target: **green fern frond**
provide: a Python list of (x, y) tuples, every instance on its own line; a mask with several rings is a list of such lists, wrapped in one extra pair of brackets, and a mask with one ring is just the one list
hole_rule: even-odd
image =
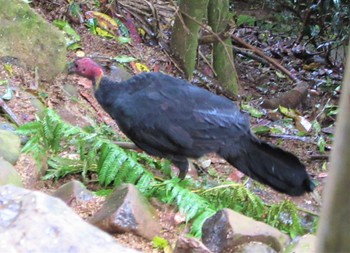
[(220, 208), (229, 208), (248, 216), (261, 221), (263, 215), (266, 210), (265, 206), (261, 198), (251, 192), (247, 188), (242, 185), (235, 183), (227, 183), (222, 185), (205, 190), (198, 193), (201, 195), (211, 203), (213, 203)]
[(119, 150), (108, 147), (108, 152), (107, 154), (101, 162), (99, 162), (99, 170), (98, 172), (100, 184), (105, 186), (109, 185), (112, 181), (110, 181), (110, 178), (114, 176), (118, 173), (119, 167), (114, 166), (114, 163), (117, 158), (119, 154)]
[(156, 183), (156, 181), (154, 177), (150, 172), (146, 171), (145, 171), (137, 182), (136, 186), (140, 191), (141, 192), (146, 194)]
[(294, 203), (286, 200), (278, 204), (274, 205), (270, 207), (266, 221), (269, 224), (281, 230), (290, 234), (293, 239), (296, 236), (304, 233), (304, 229), (301, 223), (301, 220), (298, 214), (298, 210)]
[(48, 164), (50, 167), (47, 173), (44, 177), (44, 179), (49, 179), (60, 178), (72, 173), (77, 173), (81, 171), (82, 165), (82, 161), (78, 159), (72, 159), (56, 156), (49, 158)]
[(31, 135), (38, 132), (42, 127), (42, 125), (40, 121), (34, 121), (22, 125), (18, 128), (16, 132), (19, 134), (26, 135)]
[[(45, 116), (40, 120), (21, 126), (18, 132), (22, 134), (28, 134), (31, 138), (23, 148), (23, 152), (31, 152), (38, 163), (45, 157), (48, 157), (49, 168), (46, 178), (58, 178), (71, 173), (81, 173), (85, 176), (89, 171), (97, 172), (100, 184), (105, 186), (113, 184), (116, 186), (122, 183), (133, 183), (145, 195), (149, 197), (153, 196), (167, 203), (175, 203), (181, 212), (185, 214), (188, 222), (192, 221), (191, 233), (197, 236), (201, 235), (201, 228), (204, 221), (218, 210), (225, 207), (233, 209), (260, 221), (268, 213), (268, 217), (265, 221), (274, 226), (295, 235), (303, 233), (296, 207), (287, 202), (271, 207), (269, 211), (260, 198), (241, 185), (232, 183), (205, 190), (201, 189), (192, 192), (193, 185), (187, 184), (188, 180), (181, 181), (177, 178), (160, 182), (154, 178), (153, 174), (144, 168), (142, 164), (146, 164), (150, 167), (160, 169), (169, 173), (170, 169), (170, 162), (163, 163), (144, 154), (124, 150), (99, 134), (85, 131), (78, 127), (72, 126), (62, 121), (58, 115), (52, 110), (46, 110)], [(76, 154), (76, 159), (69, 159), (62, 154)], [(287, 217), (291, 222), (286, 224), (282, 218)]]

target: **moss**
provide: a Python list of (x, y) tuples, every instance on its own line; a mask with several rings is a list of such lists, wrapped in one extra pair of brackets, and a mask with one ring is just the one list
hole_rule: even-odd
[(63, 34), (58, 29), (47, 22), (30, 8), (29, 5), (19, 0), (14, 0), (10, 1), (4, 0), (0, 0), (0, 21), (2, 25), (0, 27), (0, 57), (9, 56), (19, 59), (31, 68), (38, 67), (40, 77), (50, 80), (57, 74), (63, 71), (66, 63), (66, 57), (65, 42)]

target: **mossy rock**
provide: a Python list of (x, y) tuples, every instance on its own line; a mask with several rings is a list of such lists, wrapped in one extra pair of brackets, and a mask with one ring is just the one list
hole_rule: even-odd
[(23, 185), (21, 178), (21, 177), (19, 174), (12, 165), (8, 162), (0, 158), (0, 186), (10, 184), (17, 186), (22, 187)]
[(32, 69), (38, 66), (40, 79), (51, 80), (58, 74), (64, 70), (66, 63), (66, 49), (64, 36), (58, 29), (46, 21), (39, 15), (31, 9), (29, 5), (19, 0), (0, 0), (0, 59), (5, 59), (9, 57), (17, 58), (28, 67)]
[(20, 153), (21, 146), (20, 148), (20, 139), (17, 135), (12, 132), (4, 130), (0, 130), (0, 157), (4, 158), (4, 159), (14, 165), (17, 161)]

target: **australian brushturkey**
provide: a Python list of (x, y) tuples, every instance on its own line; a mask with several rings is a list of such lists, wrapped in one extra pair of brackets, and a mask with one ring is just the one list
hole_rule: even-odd
[(188, 169), (188, 163), (187, 158), (198, 158), (208, 153), (216, 153), (225, 159), (231, 164), (248, 176), (281, 192), (291, 195), (299, 195), (313, 190), (314, 186), (307, 173), (304, 166), (297, 157), (290, 153), (260, 140), (251, 133), (248, 115), (242, 113), (236, 105), (228, 99), (214, 94), (204, 89), (194, 86), (183, 80), (159, 73), (143, 73), (121, 82), (113, 81), (104, 75), (103, 69), (90, 58), (80, 58), (71, 63), (68, 71), (92, 80), (96, 99), (104, 109), (108, 113), (115, 119), (122, 132), (126, 134), (138, 147), (151, 155), (168, 158), (180, 169), (179, 177), (184, 178)]

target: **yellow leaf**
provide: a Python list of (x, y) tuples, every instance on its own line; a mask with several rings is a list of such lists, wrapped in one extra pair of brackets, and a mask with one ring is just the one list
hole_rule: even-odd
[(143, 37), (146, 35), (146, 31), (144, 29), (140, 28), (137, 29), (139, 34)]
[(140, 63), (135, 63), (135, 67), (136, 67), (138, 71), (143, 72), (150, 72), (149, 68), (144, 64)]
[(85, 56), (85, 52), (81, 50), (79, 50), (76, 52), (76, 56), (79, 57), (84, 57)]
[(10, 76), (14, 75), (13, 74), (13, 69), (11, 64), (6, 64), (5, 63), (4, 68), (7, 72), (9, 75)]
[(110, 32), (100, 28), (101, 27), (96, 27), (96, 31), (97, 35), (108, 38), (112, 38), (116, 39), (117, 37), (110, 33)]
[(115, 36), (118, 36), (118, 32), (119, 26), (115, 20), (113, 18), (106, 14), (100, 12), (94, 11), (87, 11), (85, 14), (88, 19), (93, 18), (95, 18), (97, 21), (98, 26), (102, 29), (107, 31)]
[(279, 109), (281, 113), (287, 117), (295, 119), (293, 118), (296, 118), (298, 116), (296, 112), (294, 111), (296, 110), (285, 108), (287, 107), (279, 106)]

